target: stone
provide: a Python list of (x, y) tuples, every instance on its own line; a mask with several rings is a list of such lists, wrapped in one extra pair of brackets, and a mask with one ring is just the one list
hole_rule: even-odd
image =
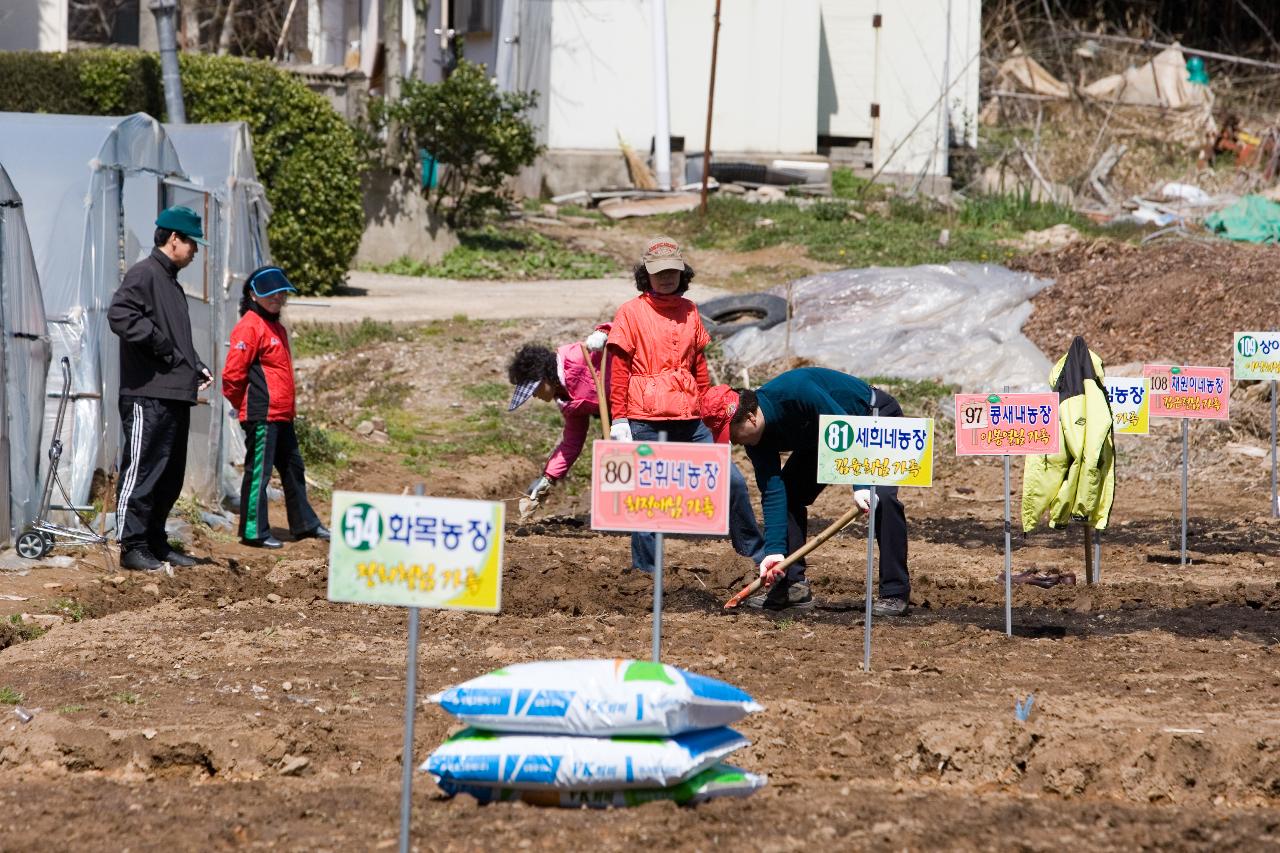
[(386, 422), (384, 418), (380, 417), (373, 417), (370, 421), (375, 432), (386, 432)]
[(276, 593), (270, 593), (266, 595), (266, 600), (270, 603), (278, 603), (283, 599), (280, 595)]
[(786, 198), (786, 192), (781, 188), (769, 185), (764, 185), (756, 189), (755, 192), (760, 201), (765, 202), (780, 201)]
[(283, 759), (279, 771), (279, 775), (286, 776), (298, 776), (310, 763), (310, 759), (302, 756), (291, 756), (286, 754)]
[(370, 436), (374, 431), (374, 427), (371, 421), (367, 420), (363, 420), (355, 428), (356, 433), (363, 436)]
[(287, 692), (291, 691), (293, 686), (290, 681), (284, 681), (281, 686), (284, 691)]
[(143, 592), (159, 597), (160, 591), (158, 584), (154, 583), (148, 583), (142, 587)]
[(747, 194), (747, 189), (739, 184), (731, 183), (721, 184), (718, 191), (723, 194), (740, 196)]
[(58, 589), (62, 587), (62, 584), (57, 582), (48, 582), (43, 584), (43, 589)]
[(558, 216), (559, 209), (557, 205), (550, 203), (545, 203), (541, 205), (541, 210), (542, 216), (553, 219)]

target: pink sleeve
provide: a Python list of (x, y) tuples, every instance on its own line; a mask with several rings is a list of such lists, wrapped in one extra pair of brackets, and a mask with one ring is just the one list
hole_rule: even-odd
[(555, 481), (564, 477), (576, 461), (584, 447), (590, 424), (589, 416), (566, 414), (564, 427), (561, 441), (553, 451), (544, 469), (544, 473)]

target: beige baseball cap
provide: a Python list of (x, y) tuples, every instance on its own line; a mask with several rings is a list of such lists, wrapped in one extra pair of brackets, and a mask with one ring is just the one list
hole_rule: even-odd
[(642, 259), (648, 273), (652, 274), (667, 270), (679, 270), (683, 271), (686, 267), (679, 244), (669, 237), (656, 237), (647, 243)]

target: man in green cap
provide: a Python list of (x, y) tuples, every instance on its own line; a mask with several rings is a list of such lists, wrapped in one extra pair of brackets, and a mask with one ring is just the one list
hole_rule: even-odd
[(126, 569), (150, 571), (161, 569), (165, 561), (174, 566), (192, 566), (197, 561), (170, 548), (165, 530), (167, 516), (180, 495), (184, 478), (191, 408), (197, 401), (197, 392), (210, 386), (214, 377), (195, 351), (186, 297), (176, 275), (193, 261), (200, 245), (206, 245), (199, 215), (189, 208), (178, 206), (163, 210), (155, 222), (154, 247), (149, 256), (129, 268), (108, 309), (109, 326), (120, 339), (120, 409), (123, 431), (122, 455), (117, 504), (117, 530), (122, 552), (121, 565)]

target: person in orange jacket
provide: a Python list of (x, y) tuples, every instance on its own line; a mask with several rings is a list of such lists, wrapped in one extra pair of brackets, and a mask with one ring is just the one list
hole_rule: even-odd
[[(612, 421), (610, 439), (624, 441), (656, 441), (664, 430), (669, 441), (713, 443), (713, 437), (701, 419), (700, 396), (710, 387), (704, 349), (711, 342), (694, 303), (684, 297), (695, 272), (685, 261), (678, 243), (667, 237), (651, 239), (633, 272), (639, 296), (623, 304), (617, 311), (608, 336), (609, 372), (608, 402)], [(758, 563), (765, 556), (763, 540), (750, 501), (745, 478), (736, 465), (730, 467), (730, 537), (736, 552)], [(632, 567), (652, 572), (656, 565), (654, 533), (633, 533), (631, 539)]]
[(241, 497), (239, 532), (243, 545), (276, 549), (284, 546), (272, 535), (268, 518), (267, 488), (273, 466), (280, 473), (290, 531), (295, 540), (312, 537), (328, 541), (330, 534), (309, 504), (306, 493), (305, 470), (294, 425), (296, 413), (293, 368), (287, 332), (279, 317), (290, 293), (297, 292), (279, 267), (265, 266), (253, 271), (244, 285), (240, 306), (241, 318), (233, 330), (223, 373), (223, 395), (235, 407), (245, 434), (246, 452)]

